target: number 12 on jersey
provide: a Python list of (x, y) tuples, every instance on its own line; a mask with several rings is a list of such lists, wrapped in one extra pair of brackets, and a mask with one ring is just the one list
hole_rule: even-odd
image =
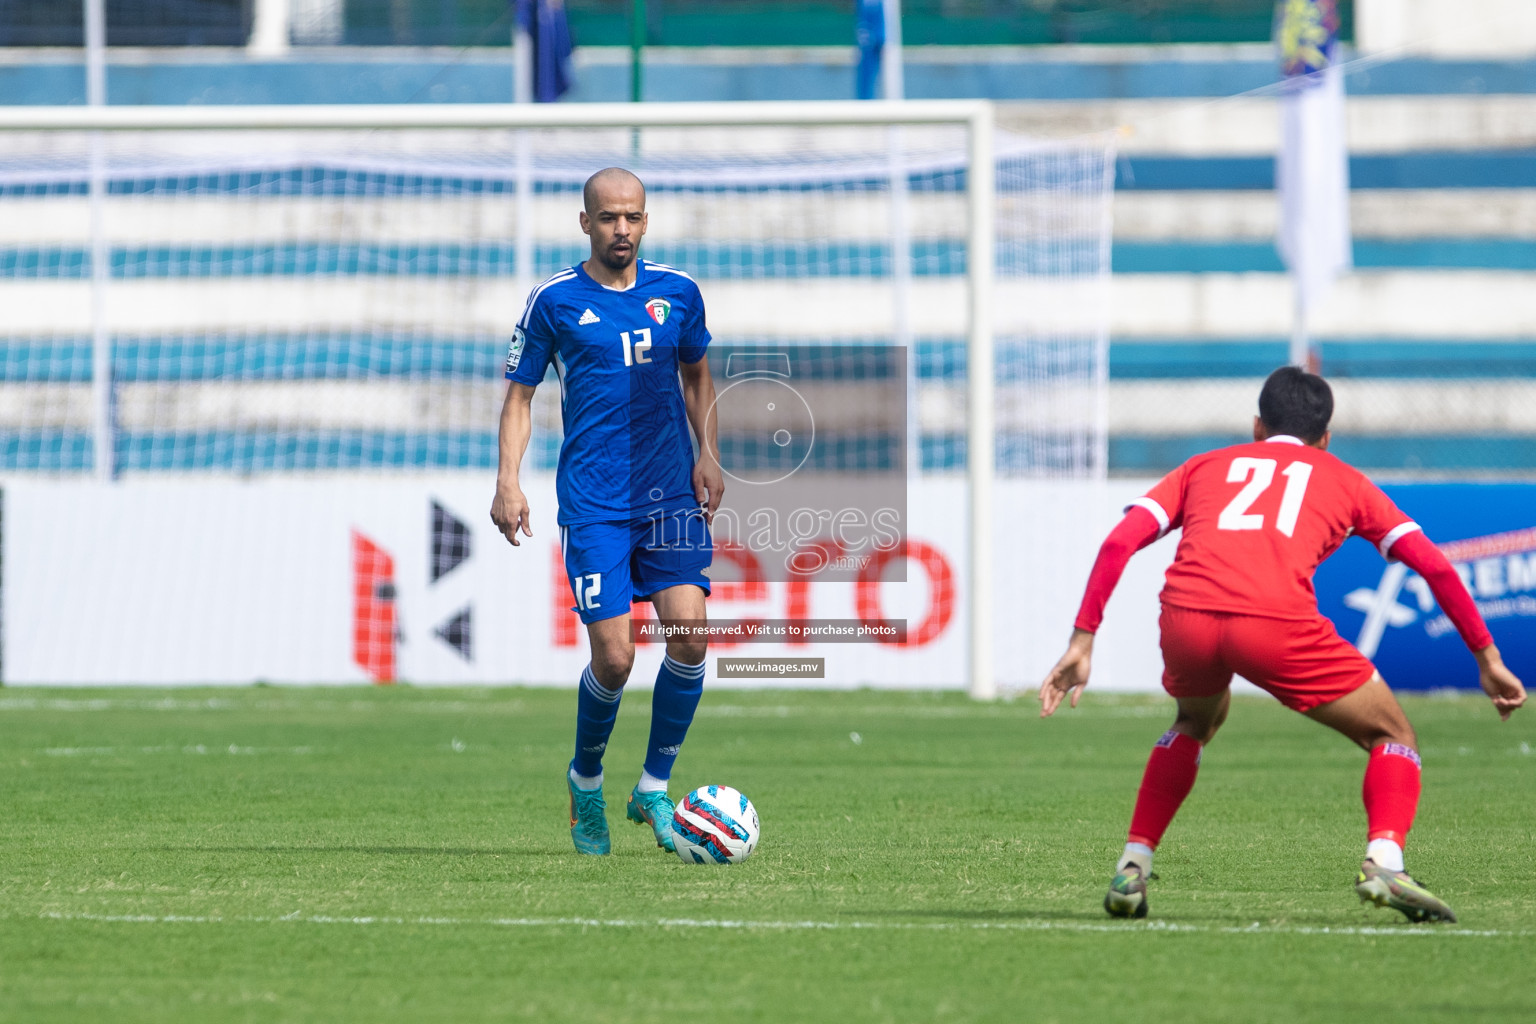
[(651, 361), (649, 354), (652, 344), (650, 328), (642, 328), (634, 331), (635, 341), (631, 343), (631, 332), (621, 332), (624, 356), (624, 366), (630, 366), (639, 363), (647, 363)]
[(601, 592), (601, 573), (572, 576), (571, 581), (573, 594), (578, 609), (590, 611), (601, 607), (597, 597)]
[[(1238, 531), (1263, 529), (1264, 514), (1250, 513), (1249, 509), (1273, 482), (1278, 462), (1273, 459), (1238, 457), (1232, 460), (1226, 478), (1228, 483), (1247, 482), (1219, 514), (1218, 529)], [(1312, 469), (1309, 463), (1298, 461), (1290, 464), (1282, 472), (1286, 482), (1274, 527), (1288, 537), (1293, 536)]]

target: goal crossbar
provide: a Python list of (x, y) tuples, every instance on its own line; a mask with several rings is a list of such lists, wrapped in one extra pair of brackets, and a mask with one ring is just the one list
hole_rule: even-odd
[(104, 130), (416, 129), (583, 128), (802, 125), (918, 125), (963, 124), (989, 131), (993, 120), (993, 103), (983, 100), (911, 100), (903, 101), (856, 101), (538, 104), (379, 104), (200, 106), (0, 106), (0, 130), (59, 131)]

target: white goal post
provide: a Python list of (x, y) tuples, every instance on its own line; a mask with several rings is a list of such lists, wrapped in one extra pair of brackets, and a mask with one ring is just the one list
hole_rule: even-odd
[[(995, 373), (976, 370), (995, 366), (994, 276), (998, 262), (998, 147), (993, 104), (978, 100), (882, 102), (731, 102), (539, 105), (500, 104), (339, 106), (0, 107), (0, 133), (154, 133), (435, 131), (596, 129), (891, 128), (892, 167), (896, 169), (902, 128), (943, 128), (964, 131), (964, 242), (965, 314), (964, 459), (967, 494), (966, 610), (966, 685), (971, 696), (987, 700), (998, 694), (994, 655), (994, 479), (998, 459)], [(98, 343), (92, 353), (95, 421), (94, 464), (98, 477), (112, 478), (110, 339), (103, 345), (101, 289), (112, 288), (96, 210), (105, 191), (101, 173), (91, 175), (93, 326)], [(1095, 367), (1071, 394), (1058, 395), (1018, 414), (1038, 418), (1056, 415), (1086, 416), (1088, 441), (1077, 445), (1083, 475), (1102, 478), (1105, 470), (1104, 347), (1102, 336), (1094, 348)], [(534, 197), (530, 176), (520, 176), (514, 193), (518, 207), (518, 285), (532, 286), (533, 241), (525, 229)], [(1102, 270), (1107, 273), (1107, 192), (1102, 197), (1103, 222), (1084, 229), (1101, 247)], [(1104, 189), (1100, 162), (1085, 172), (1092, 188)], [(896, 281), (909, 281), (905, 254), (897, 260)], [(893, 215), (898, 233), (906, 231), (904, 209)], [(911, 342), (911, 331), (898, 322), (897, 339)]]

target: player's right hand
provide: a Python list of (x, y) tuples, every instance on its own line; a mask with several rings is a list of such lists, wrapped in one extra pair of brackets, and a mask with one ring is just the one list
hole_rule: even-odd
[(1494, 705), (1502, 720), (1508, 720), (1512, 712), (1522, 706), (1526, 699), (1526, 691), (1520, 679), (1503, 663), (1502, 658), (1496, 647), (1491, 644), (1477, 653), (1481, 686)]
[(1042, 683), (1040, 689), (1041, 717), (1048, 717), (1054, 713), (1064, 696), (1070, 693), (1070, 706), (1075, 708), (1089, 679), (1094, 634), (1079, 629), (1075, 630), (1066, 653), (1061, 657)]
[(531, 537), (531, 510), (527, 500), (520, 488), (514, 487), (498, 488), (490, 510), (492, 521), (513, 546), (520, 546), (518, 536), (519, 528), (525, 536)]

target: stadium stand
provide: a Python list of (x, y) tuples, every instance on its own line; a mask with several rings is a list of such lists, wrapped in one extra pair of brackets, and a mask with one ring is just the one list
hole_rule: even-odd
[[(1000, 3), (938, 4), (909, 2), (909, 44), (946, 43), (912, 49), (905, 69), (909, 97), (986, 96), (998, 101), (1000, 124), (1017, 132), (1059, 137), (1124, 125), (1116, 178), (1110, 416), (1112, 473), (1155, 474), (1205, 447), (1241, 438), (1258, 379), (1286, 357), (1290, 318), (1289, 287), (1274, 249), (1273, 155), (1278, 135), (1272, 50), (1266, 43), (1269, 3), (1183, 4), (1184, 20), (1159, 18), (1163, 38), (1151, 39), (1131, 13), (1110, 24), (1083, 2), (1042, 5), (1052, 17), (999, 16)], [(1341, 282), (1315, 325), (1321, 366), (1340, 391), (1338, 451), (1368, 470), (1414, 474), (1536, 474), (1536, 57), (1415, 57), (1361, 60), (1348, 77), (1355, 271)], [(108, 79), (112, 103), (454, 102), (508, 100), (511, 90), (506, 51), (485, 35), (501, 18), (499, 3), (434, 3), (347, 3), (339, 42), (382, 45), (293, 50), (278, 60), (196, 47), (237, 42), (250, 29), (248, 4), (199, 5), (201, 23), (161, 21), (108, 36), (113, 42), (192, 46), (114, 51)], [(852, 26), (840, 5), (754, 3), (705, 32), (701, 4), (667, 4), (650, 29), (645, 98), (833, 99), (851, 95), (853, 48), (831, 45)], [(0, 94), (9, 103), (79, 103), (84, 97), (78, 51), (26, 47), (69, 45), (79, 25), (38, 13), (71, 5), (11, 3), (1, 33)], [(627, 99), (628, 52), (616, 46), (591, 45), (578, 48), (572, 102)], [(622, 43), (623, 3), (571, 0), (576, 42)], [(0, 279), (68, 269), (82, 254), (39, 251), (0, 236)], [(919, 365), (931, 387), (946, 387), (956, 370), (953, 339), (924, 339)], [(752, 38), (771, 42), (792, 6), (797, 40), (825, 48), (749, 49), (691, 44)], [(1039, 49), (972, 45), (982, 40), (1022, 43), (1068, 40), (1123, 44)], [(915, 273), (945, 273), (955, 254), (920, 253)], [(209, 273), (292, 273), (234, 258)], [(176, 260), (126, 256), (135, 273), (170, 272)], [(109, 9), (179, 10), (189, 5), (109, 4)], [(946, 469), (945, 447), (932, 445), (930, 468)], [(294, 0), (296, 18), (324, 5)]]
[[(1239, 42), (1266, 38), (1274, 6), (1267, 0), (1143, 0), (1134, 4), (1106, 4), (1098, 0), (903, 0), (904, 33), (909, 45), (1029, 45), (1071, 43)], [(287, 0), (295, 42), (381, 46), (482, 46), (505, 20), (507, 0)], [(653, 0), (643, 3), (647, 46), (843, 46), (851, 38), (851, 5), (835, 0), (745, 0), (725, 5), (705, 0)], [(106, 0), (108, 30), (125, 45), (239, 45), (251, 29), (258, 3), (250, 0)], [(82, 19), (80, 5), (49, 0), (8, 0), (0, 26), (0, 45), (79, 46)], [(586, 46), (627, 46), (632, 41), (628, 20), (636, 0), (564, 0), (574, 35)], [(1346, 36), (1352, 27), (1353, 3), (1341, 4)]]

